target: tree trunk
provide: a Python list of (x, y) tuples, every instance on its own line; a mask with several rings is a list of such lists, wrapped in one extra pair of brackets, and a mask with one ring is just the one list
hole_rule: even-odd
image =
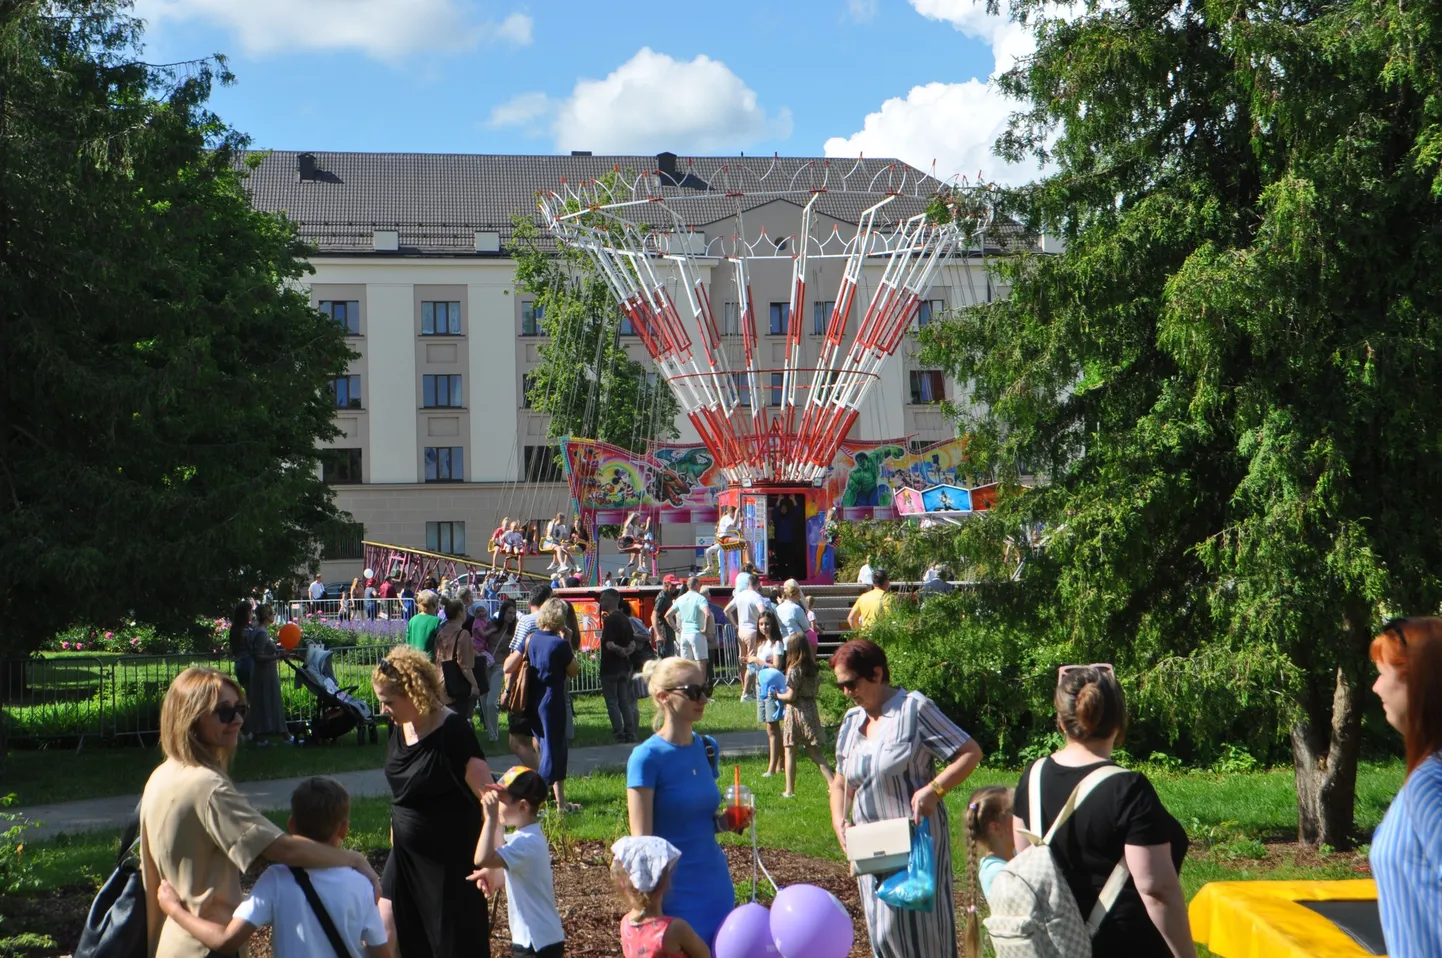
[(1350, 847), (1352, 838), (1361, 723), (1360, 690), (1356, 681), (1338, 667), (1329, 708), (1321, 689), (1304, 703), (1303, 715), (1292, 728), (1291, 737), (1299, 817), (1298, 841), (1309, 845), (1326, 844), (1339, 849)]

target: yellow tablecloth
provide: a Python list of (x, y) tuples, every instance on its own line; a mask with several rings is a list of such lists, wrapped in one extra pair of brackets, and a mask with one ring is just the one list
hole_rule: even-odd
[(1222, 958), (1371, 958), (1370, 954), (1331, 922), (1296, 902), (1377, 899), (1376, 883), (1371, 879), (1328, 881), (1229, 881), (1208, 883), (1199, 890), (1188, 908), (1193, 938)]

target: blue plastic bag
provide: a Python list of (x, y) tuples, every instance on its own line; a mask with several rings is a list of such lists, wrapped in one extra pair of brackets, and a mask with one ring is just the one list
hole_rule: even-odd
[(935, 896), (935, 857), (929, 818), (924, 818), (919, 826), (913, 828), (910, 853), (907, 869), (890, 876), (879, 885), (877, 894), (881, 901), (894, 908), (929, 912), (933, 909)]

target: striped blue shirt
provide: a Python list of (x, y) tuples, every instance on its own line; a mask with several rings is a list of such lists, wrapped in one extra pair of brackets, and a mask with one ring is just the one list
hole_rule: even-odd
[(1442, 752), (1423, 761), (1409, 776), (1375, 832), (1369, 858), (1378, 887), (1379, 911), (1389, 955), (1399, 958), (1442, 958)]

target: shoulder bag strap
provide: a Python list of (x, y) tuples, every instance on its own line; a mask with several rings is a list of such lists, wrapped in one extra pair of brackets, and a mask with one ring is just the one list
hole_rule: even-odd
[(338, 958), (354, 958), (342, 939), (339, 932), (315, 889), (307, 872), (302, 867), (288, 866), (293, 877), (303, 893)]
[(134, 816), (128, 824), (122, 836), (116, 859), (116, 871), (120, 868), (133, 849), (140, 832), (140, 807), (138, 803)]
[(1028, 822), (1031, 834), (1027, 837), (1034, 839), (1033, 844), (1040, 843), (1043, 831), (1042, 802), (1042, 769), (1046, 758), (1040, 758), (1035, 761), (1030, 769), (1028, 783), (1029, 807), (1029, 815)]
[(1125, 774), (1127, 770), (1115, 765), (1110, 765), (1094, 771), (1087, 776), (1074, 788), (1065, 805), (1043, 839), (1043, 844), (1050, 844), (1059, 830), (1097, 787), (1106, 780), (1118, 774)]

